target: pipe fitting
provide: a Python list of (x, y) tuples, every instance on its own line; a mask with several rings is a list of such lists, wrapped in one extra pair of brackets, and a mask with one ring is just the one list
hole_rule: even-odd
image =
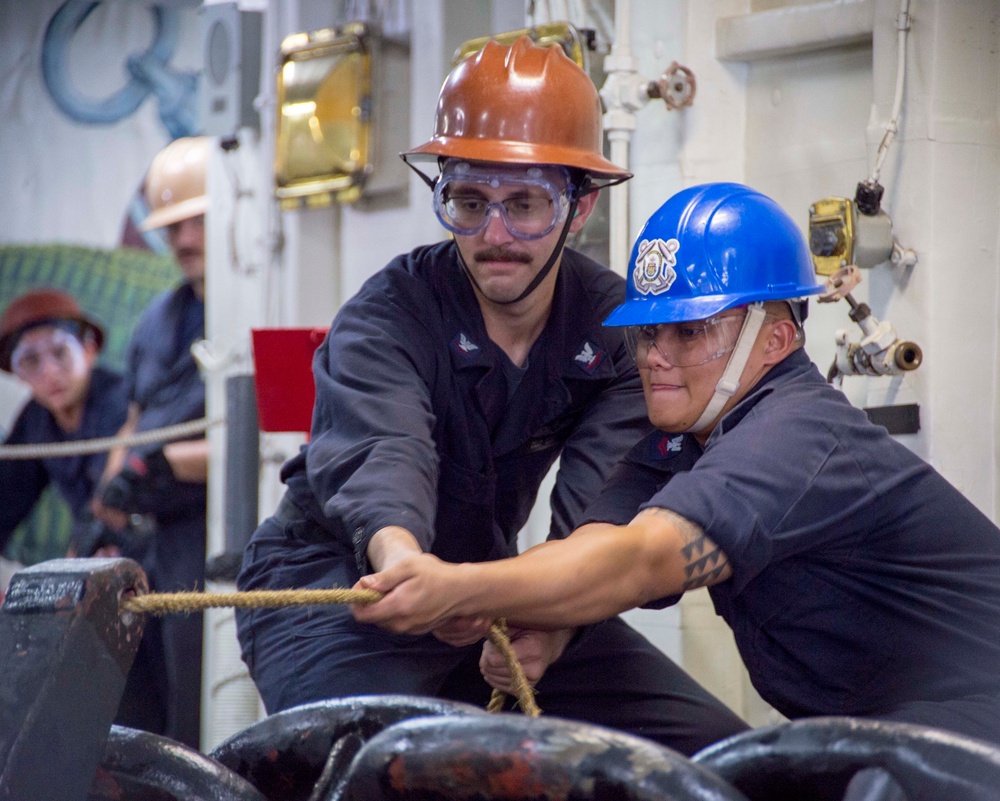
[(894, 375), (915, 370), (922, 364), (923, 355), (920, 346), (916, 342), (899, 340), (889, 321), (878, 322), (865, 304), (858, 304), (851, 315), (867, 335), (858, 343), (850, 343), (847, 331), (840, 328), (835, 334), (836, 354), (830, 375), (856, 375), (877, 376)]
[[(648, 103), (647, 81), (634, 71), (616, 71), (609, 73), (607, 78), (600, 90), (601, 98), (608, 110), (606, 117), (616, 111), (633, 114), (642, 108)], [(632, 129), (635, 127), (633, 122)]]
[(662, 98), (669, 110), (678, 110), (693, 104), (697, 86), (694, 73), (688, 68), (674, 61), (659, 78), (649, 83), (646, 88), (646, 93), (649, 98)]
[(900, 370), (905, 372), (915, 370), (921, 365), (923, 356), (921, 348), (916, 342), (905, 341), (897, 342), (893, 347), (893, 361)]

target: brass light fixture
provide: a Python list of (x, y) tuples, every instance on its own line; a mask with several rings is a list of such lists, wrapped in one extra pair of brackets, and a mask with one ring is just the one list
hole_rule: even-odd
[(519, 38), (526, 35), (539, 46), (559, 45), (569, 57), (586, 72), (588, 68), (588, 52), (591, 48), (591, 43), (582, 32), (567, 22), (551, 22), (532, 27), (467, 40), (457, 48), (453, 56), (452, 65), (456, 64), (466, 57), (478, 51), (490, 40), (506, 45), (511, 45)]
[(403, 143), (393, 149), (393, 136), (404, 135), (408, 125), (395, 125), (385, 118), (390, 114), (408, 115), (408, 85), (405, 79), (389, 82), (389, 62), (405, 74), (408, 48), (382, 40), (376, 31), (364, 23), (350, 23), (340, 27), (290, 35), (282, 41), (277, 82), (277, 128), (275, 166), (275, 193), (285, 208), (325, 206), (333, 202), (352, 203), (373, 192), (404, 186), (405, 166), (393, 164)]

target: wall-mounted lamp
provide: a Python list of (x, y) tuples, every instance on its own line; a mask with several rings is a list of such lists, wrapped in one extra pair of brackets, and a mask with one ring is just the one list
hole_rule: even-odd
[(404, 190), (408, 182), (405, 167), (396, 155), (407, 146), (404, 138), (408, 129), (409, 90), (406, 75), (408, 47), (381, 38), (375, 30), (364, 23), (351, 23), (339, 28), (292, 34), (282, 41), (277, 81), (277, 129), (275, 163), (275, 193), (285, 208), (328, 205), (331, 201), (354, 202), (365, 196), (390, 191)]
[(587, 73), (589, 67), (588, 52), (594, 48), (595, 32), (589, 29), (579, 29), (567, 22), (551, 22), (532, 27), (467, 40), (456, 49), (452, 59), (453, 66), (466, 57), (482, 49), (489, 40), (510, 46), (521, 36), (527, 36), (536, 44), (540, 46), (559, 45), (571, 59)]

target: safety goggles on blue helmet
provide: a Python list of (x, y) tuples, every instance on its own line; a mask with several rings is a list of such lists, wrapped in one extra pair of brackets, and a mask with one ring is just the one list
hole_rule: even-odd
[[(475, 165), (466, 161), (450, 160), (445, 165), (434, 189), (434, 210), (443, 226), (454, 234), (473, 235), (485, 229), (493, 215), (498, 215), (509, 233), (518, 239), (533, 240), (546, 236), (566, 220), (575, 188), (566, 169), (559, 167), (537, 167), (506, 169), (501, 165)], [(496, 190), (503, 189), (509, 192), (502, 200), (489, 200), (487, 189)]]
[[(702, 432), (717, 421), (727, 402), (740, 390), (742, 375), (767, 314), (765, 304), (772, 301), (787, 301), (800, 324), (804, 316), (804, 299), (825, 289), (816, 281), (808, 248), (794, 220), (772, 199), (742, 184), (718, 183), (692, 186), (673, 195), (647, 220), (635, 242), (628, 270), (626, 300), (603, 321), (607, 326), (638, 326), (647, 332), (646, 345), (636, 342), (636, 362), (648, 358), (654, 345), (665, 361), (676, 366), (691, 366), (731, 353), (710, 399), (689, 431)], [(726, 310), (747, 307), (737, 337), (733, 338)]]
[(625, 328), (625, 339), (638, 368), (647, 368), (650, 351), (655, 349), (662, 360), (674, 367), (692, 367), (717, 359), (729, 353), (735, 348), (746, 312), (734, 314), (720, 314), (704, 320), (686, 322), (632, 326)]

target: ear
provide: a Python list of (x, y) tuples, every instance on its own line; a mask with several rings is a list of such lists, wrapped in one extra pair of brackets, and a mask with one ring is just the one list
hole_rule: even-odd
[(82, 341), (85, 362), (88, 368), (89, 369), (93, 367), (98, 357), (99, 349), (97, 344), (94, 340), (93, 337), (87, 336)]
[(576, 207), (576, 213), (570, 227), (570, 232), (575, 233), (581, 229), (596, 206), (599, 191), (593, 191), (580, 198)]
[(770, 366), (781, 362), (791, 353), (799, 347), (798, 331), (794, 322), (789, 319), (780, 319), (772, 324), (764, 351), (765, 363)]

